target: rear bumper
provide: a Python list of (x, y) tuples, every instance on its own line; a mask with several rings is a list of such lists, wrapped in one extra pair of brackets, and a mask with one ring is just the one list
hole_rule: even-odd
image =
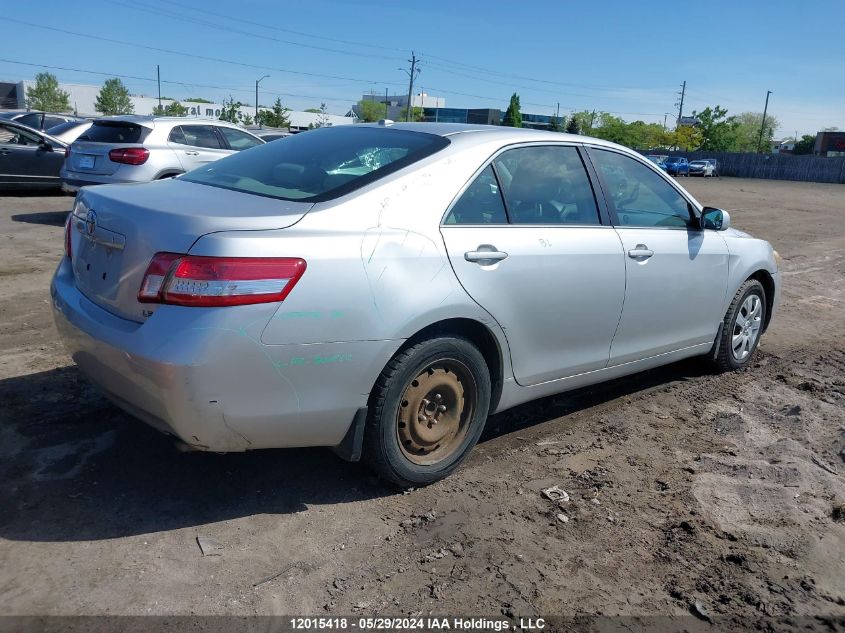
[(66, 193), (74, 195), (77, 194), (82, 187), (92, 185), (104, 184), (104, 183), (86, 180), (70, 179), (63, 179), (61, 183), (61, 190)]
[(259, 448), (309, 446), (335, 446), (341, 443), (357, 411), (366, 406), (369, 392), (379, 373), (402, 341), (370, 341), (300, 345), (263, 345), (259, 335), (276, 308), (276, 304), (209, 309), (162, 306), (143, 324), (121, 319), (92, 303), (76, 288), (69, 260), (63, 257), (50, 287), (56, 327), (76, 365), (119, 407), (161, 431), (171, 434), (197, 449), (224, 452)]

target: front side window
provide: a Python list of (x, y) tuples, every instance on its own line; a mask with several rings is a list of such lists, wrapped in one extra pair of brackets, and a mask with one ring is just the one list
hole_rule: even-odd
[(251, 135), (236, 129), (221, 126), (217, 128), (223, 135), (232, 150), (240, 151), (246, 149), (262, 144), (263, 143)]
[(465, 191), (452, 208), (444, 223), (449, 224), (477, 225), (482, 224), (507, 224), (507, 217), (499, 186), (492, 166), (488, 165)]
[(593, 191), (587, 173), (576, 148), (569, 146), (538, 146), (512, 149), (503, 153), (493, 161), (500, 179), (510, 219), (513, 224), (599, 225), (598, 211)]
[[(251, 194), (290, 200), (317, 202), (343, 195), (424, 158), (450, 145), (446, 137), (426, 133), (372, 126), (354, 126), (350, 125), (317, 129), (292, 136), (281, 142), (266, 143), (248, 152), (240, 152), (195, 170), (182, 177), (183, 180)], [(188, 126), (183, 126), (186, 136)]]
[(39, 145), (41, 139), (38, 135), (17, 127), (11, 126), (7, 126), (0, 124), (0, 144), (13, 145)]
[(632, 158), (615, 152), (595, 149), (591, 153), (598, 170), (602, 176), (606, 199), (616, 212), (617, 221), (620, 226), (684, 228), (694, 226), (692, 221), (693, 215), (691, 205), (677, 190), (652, 169)]
[(223, 148), (214, 127), (209, 125), (183, 125), (181, 128), (186, 144), (191, 146), (212, 149), (221, 149)]

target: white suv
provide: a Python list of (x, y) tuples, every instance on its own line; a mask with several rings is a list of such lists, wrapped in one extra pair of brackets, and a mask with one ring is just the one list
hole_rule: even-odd
[(228, 122), (177, 117), (132, 116), (107, 117), (99, 119), (68, 148), (61, 172), (62, 190), (68, 193), (75, 193), (84, 185), (145, 182), (175, 176), (239, 151), (263, 144), (263, 140)]

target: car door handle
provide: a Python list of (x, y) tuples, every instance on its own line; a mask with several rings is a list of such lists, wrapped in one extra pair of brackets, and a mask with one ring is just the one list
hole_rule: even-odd
[(648, 249), (646, 245), (642, 244), (637, 244), (635, 248), (628, 251), (628, 257), (636, 259), (647, 259), (653, 256), (654, 254), (653, 250)]
[(498, 251), (493, 245), (482, 244), (474, 251), (469, 251), (465, 252), (464, 257), (466, 261), (478, 263), (482, 265), (489, 265), (503, 260), (509, 256), (506, 252)]
[(189, 151), (187, 150), (186, 149), (185, 154), (194, 156), (199, 155), (199, 152), (197, 151)]

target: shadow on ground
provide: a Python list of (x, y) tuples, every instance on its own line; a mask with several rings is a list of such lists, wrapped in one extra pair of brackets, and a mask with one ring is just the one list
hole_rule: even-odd
[(35, 213), (17, 214), (10, 216), (13, 221), (17, 222), (55, 226), (63, 226), (68, 216), (69, 210), (63, 211), (39, 212)]
[[(301, 511), (310, 505), (345, 503), (396, 494), (394, 490), (380, 483), (363, 465), (344, 462), (325, 449), (265, 450), (232, 454), (184, 453), (177, 450), (172, 440), (121, 412), (98, 394), (73, 366), (0, 381), (0, 506), (5, 509), (0, 518), (0, 537), (13, 540), (44, 541), (98, 540), (175, 529), (258, 514), (286, 514)], [(682, 363), (587, 389), (530, 403), (490, 418), (482, 442), (528, 427), (547, 423), (572, 412), (672, 381), (701, 374), (699, 364)]]

